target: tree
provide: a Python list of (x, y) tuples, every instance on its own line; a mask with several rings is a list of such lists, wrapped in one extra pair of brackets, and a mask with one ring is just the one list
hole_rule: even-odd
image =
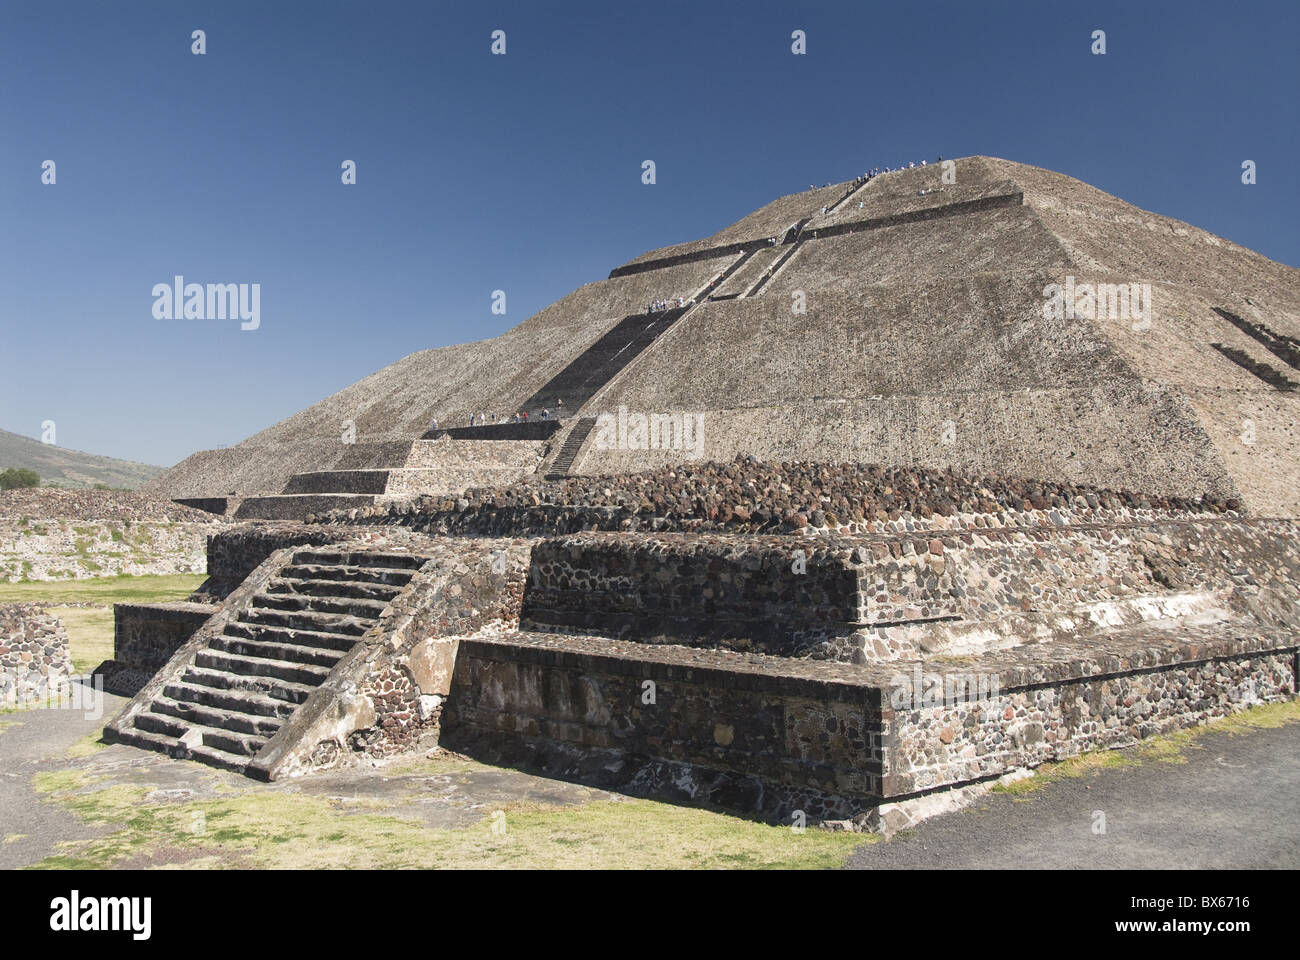
[(30, 469), (20, 468), (10, 468), (0, 472), (0, 490), (7, 490), (21, 488), (40, 487), (40, 476)]

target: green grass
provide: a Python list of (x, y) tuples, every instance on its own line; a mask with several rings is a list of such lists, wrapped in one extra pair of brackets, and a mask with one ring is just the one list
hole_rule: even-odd
[(69, 638), (69, 650), (73, 660), (73, 671), (78, 674), (88, 673), (113, 656), (114, 644), (114, 615), (111, 607), (88, 607), (84, 608), (62, 608), (52, 611), (58, 615), (66, 630)]
[(183, 599), (195, 590), (206, 578), (204, 574), (174, 574), (162, 576), (122, 576), (66, 581), (31, 581), (19, 583), (0, 583), (0, 603), (21, 602), (71, 603), (85, 602), (108, 606), (118, 602), (159, 602)]

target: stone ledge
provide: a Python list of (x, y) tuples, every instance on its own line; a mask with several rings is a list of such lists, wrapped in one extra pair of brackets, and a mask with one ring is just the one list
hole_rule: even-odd
[(761, 691), (855, 703), (880, 708), (881, 678), (879, 668), (674, 645), (652, 645), (601, 637), (521, 631), (460, 637), (461, 652), (503, 662), (515, 661), (547, 666), (567, 666), (593, 669), (648, 679), (679, 680), (696, 683), (713, 682), (729, 689)]

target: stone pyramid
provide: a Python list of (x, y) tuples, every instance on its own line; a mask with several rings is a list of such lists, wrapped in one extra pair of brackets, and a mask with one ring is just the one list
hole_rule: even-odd
[[(1233, 496), (1255, 515), (1296, 517), (1300, 504), (1297, 416), (1300, 411), (1300, 272), (1185, 223), (1138, 209), (1080, 181), (1043, 169), (989, 157), (972, 157), (783, 196), (710, 237), (654, 250), (569, 294), (497, 338), (414, 353), (233, 447), (197, 453), (153, 480), (146, 489), (246, 517), (299, 518), (313, 511), (544, 475), (625, 473), (696, 459), (810, 460), (947, 467), (970, 474), (1040, 478), (1180, 496)], [(621, 428), (611, 444), (607, 424), (690, 413), (700, 426), (689, 449), (667, 428), (657, 445)], [(494, 422), (522, 409), (531, 414), (526, 424)], [(484, 411), (495, 421), (469, 427), (470, 416)], [(673, 309), (648, 311), (649, 303), (671, 299)]]

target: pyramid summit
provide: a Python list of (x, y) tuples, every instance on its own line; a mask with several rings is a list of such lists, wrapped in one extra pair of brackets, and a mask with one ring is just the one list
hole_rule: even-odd
[(1294, 517), (1300, 509), (1296, 421), (1300, 406), (1300, 272), (1183, 222), (1146, 212), (1071, 177), (991, 157), (970, 157), (784, 195), (711, 236), (652, 250), (569, 294), (497, 338), (414, 353), (231, 448), (199, 452), (151, 481), (148, 490), (252, 518), (281, 518), (546, 476), (631, 474), (693, 460), (813, 461), (941, 468), (972, 476), (1020, 477), (1189, 498), (1205, 495), (1236, 500), (1256, 516)]

